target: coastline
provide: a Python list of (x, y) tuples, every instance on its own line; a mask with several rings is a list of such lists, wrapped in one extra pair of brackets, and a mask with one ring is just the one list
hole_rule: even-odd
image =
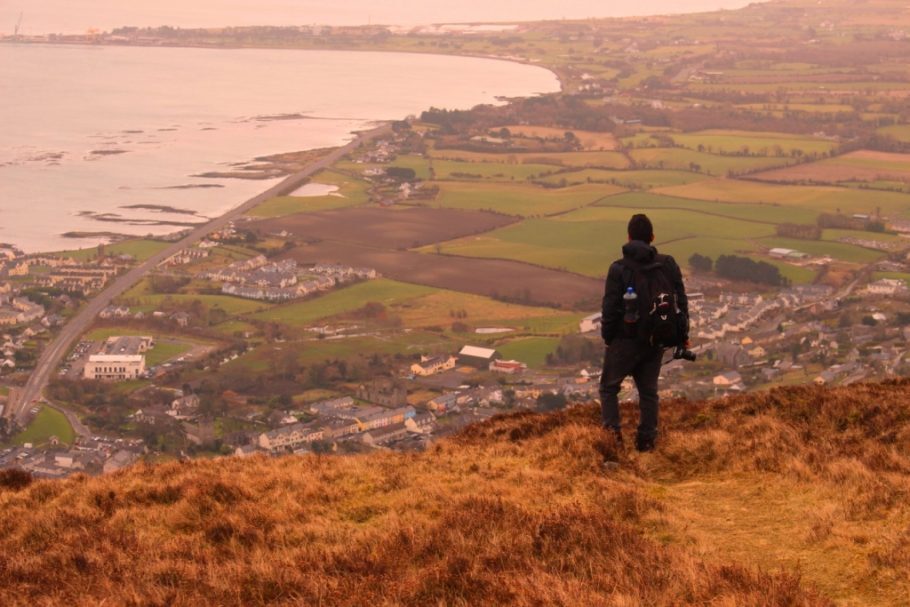
[(249, 199), (220, 216), (192, 229), (190, 233), (116, 278), (81, 309), (44, 348), (26, 384), (19, 393), (18, 402), (11, 403), (7, 416), (23, 426), (32, 404), (40, 400), (51, 375), (58, 366), (74, 341), (87, 330), (99, 312), (134, 285), (165, 260), (202, 239), (212, 232), (224, 228), (231, 222), (271, 198), (288, 194), (306, 184), (311, 176), (335, 163), (353, 150), (391, 132), (391, 123), (384, 123), (373, 129), (358, 133), (353, 141), (335, 149), (328, 155), (284, 179), (279, 183)]
[[(127, 44), (98, 41), (89, 43), (66, 40), (12, 40), (8, 37), (0, 37), (0, 43), (35, 46), (84, 48), (89, 47), (118, 49), (124, 47), (204, 50), (299, 51), (318, 53), (354, 53), (372, 55), (393, 55), (496, 61), (540, 69), (552, 80), (552, 88), (542, 88), (547, 92), (539, 93), (532, 89), (527, 93), (506, 94), (475, 103), (496, 103), (531, 97), (541, 94), (560, 94), (566, 90), (566, 79), (553, 69), (530, 60), (523, 61), (518, 58), (465, 52), (419, 52), (408, 49), (391, 50), (346, 47), (330, 48), (294, 48), (264, 44), (242, 45), (168, 44)], [(271, 184), (253, 185), (257, 181), (270, 181), (274, 183), (292, 174), (301, 167), (299, 160), (318, 152), (332, 149), (348, 140), (347, 136), (336, 138), (335, 142), (325, 141), (311, 145), (305, 144), (291, 153), (275, 148), (256, 151), (254, 157), (238, 160), (230, 168), (203, 170), (189, 174), (187, 177), (221, 179), (252, 184), (254, 189), (247, 188), (240, 196), (252, 196), (258, 187), (267, 187)], [(56, 234), (72, 242), (45, 243), (25, 248), (32, 256), (93, 248), (97, 242), (85, 242), (85, 238), (93, 238), (102, 233), (108, 234), (111, 238), (106, 244), (144, 237), (136, 231), (112, 229), (113, 224), (145, 225), (170, 231), (155, 234), (153, 238), (167, 241), (185, 230), (198, 226), (199, 222), (183, 223), (180, 217), (166, 218), (156, 217), (133, 220), (120, 218), (110, 212), (105, 214), (99, 219), (105, 223), (94, 228), (86, 226)], [(358, 128), (379, 123), (384, 119), (350, 118), (338, 118), (300, 114), (293, 119), (306, 120), (356, 120), (361, 122)], [(179, 190), (185, 189), (224, 188), (219, 184), (195, 184), (156, 188)], [(218, 208), (201, 211), (201, 218), (212, 217), (228, 210), (223, 204)], [(136, 210), (150, 210), (143, 205), (133, 204), (117, 208)], [(278, 121), (287, 118), (283, 115), (254, 117)], [(423, 111), (433, 105), (428, 103), (415, 112)], [(386, 120), (392, 121), (400, 118), (390, 115)]]
[[(166, 259), (215, 231), (272, 197), (291, 194), (307, 183), (312, 175), (334, 164), (352, 150), (392, 131), (390, 121), (373, 121), (381, 126), (363, 132), (358, 132), (353, 140), (336, 148), (315, 148), (311, 150), (301, 150), (295, 153), (310, 153), (319, 149), (332, 150), (328, 155), (310, 163), (302, 169), (284, 178), (278, 183), (219, 216), (197, 227), (190, 227), (188, 235), (179, 238), (162, 251), (140, 263), (125, 274), (117, 278), (87, 303), (85, 307), (63, 327), (59, 334), (45, 346), (26, 384), (18, 394), (18, 402), (11, 402), (5, 416), (24, 426), (33, 403), (43, 399), (43, 392), (53, 372), (60, 364), (71, 346), (88, 328), (101, 310), (125, 292)], [(565, 90), (565, 80), (554, 70), (529, 61), (465, 53), (419, 53), (404, 50), (398, 51), (338, 48), (340, 49), (281, 49), (290, 50), (328, 52), (337, 51), (371, 53), (394, 53), (460, 57), (504, 61), (541, 68), (551, 73), (559, 84), (559, 91), (553, 94), (562, 94)], [(228, 47), (219, 47), (184, 45), (128, 45), (146, 48), (210, 48), (220, 51)], [(276, 50), (269, 47), (237, 47), (237, 50)], [(43, 42), (43, 44), (86, 46), (72, 43)], [(54, 252), (38, 252), (37, 256)], [(178, 229), (171, 236), (184, 232)], [(0, 43), (11, 41), (0, 38)], [(19, 44), (23, 41), (12, 41)]]

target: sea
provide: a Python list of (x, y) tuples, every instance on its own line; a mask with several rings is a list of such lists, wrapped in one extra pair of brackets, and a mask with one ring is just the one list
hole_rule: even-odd
[(380, 120), (402, 119), (431, 107), (469, 108), (481, 103), (499, 103), (501, 98), (556, 92), (561, 87), (554, 73), (538, 67), (497, 60), (413, 54), (319, 51), (243, 50), (3, 44), (0, 48), (0, 238), (29, 252), (88, 247), (110, 239), (106, 232), (139, 236), (171, 233), (229, 210), (272, 185), (276, 181), (201, 177), (205, 174), (233, 172), (237, 166), (273, 154), (336, 146)]
[[(0, 240), (31, 252), (90, 247), (109, 240), (112, 234), (139, 236), (168, 234), (218, 215), (271, 186), (275, 181), (204, 177), (200, 175), (229, 172), (261, 156), (340, 145), (379, 120), (400, 119), (431, 107), (462, 109), (507, 98), (559, 91), (556, 75), (540, 67), (487, 59), (369, 52), (197, 49), (1, 44), (0, 59)], [(405, 25), (596, 17), (701, 11), (745, 6), (746, 0), (641, 0), (636, 3), (584, 0), (459, 0), (400, 0), (378, 3), (373, 0), (217, 0), (134, 2), (111, 0), (7, 0), (0, 3), (0, 33), (43, 34), (108, 30), (120, 26), (332, 25), (375, 23)]]

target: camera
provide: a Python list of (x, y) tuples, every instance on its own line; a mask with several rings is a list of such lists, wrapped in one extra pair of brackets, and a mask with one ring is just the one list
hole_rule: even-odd
[(673, 360), (685, 360), (691, 362), (695, 362), (698, 356), (693, 352), (685, 347), (685, 345), (678, 345), (673, 354)]

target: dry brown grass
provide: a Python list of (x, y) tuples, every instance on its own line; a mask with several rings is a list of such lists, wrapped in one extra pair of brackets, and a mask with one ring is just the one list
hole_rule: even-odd
[[(643, 456), (618, 452), (598, 428), (595, 407), (578, 407), (552, 415), (519, 414), (480, 424), (422, 454), (205, 461), (138, 468), (107, 477), (29, 483), (18, 474), (0, 475), (0, 605), (238, 605), (756, 605), (907, 604), (910, 563), (910, 423), (910, 382), (827, 390), (803, 386), (708, 403), (668, 402), (665, 407), (665, 434), (656, 453)], [(618, 460), (619, 467), (604, 471), (603, 456)]]

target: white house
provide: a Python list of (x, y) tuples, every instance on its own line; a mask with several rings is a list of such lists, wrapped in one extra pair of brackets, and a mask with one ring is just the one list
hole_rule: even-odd
[(598, 331), (601, 329), (602, 323), (602, 313), (596, 313), (582, 319), (579, 326), (581, 333), (588, 333)]

